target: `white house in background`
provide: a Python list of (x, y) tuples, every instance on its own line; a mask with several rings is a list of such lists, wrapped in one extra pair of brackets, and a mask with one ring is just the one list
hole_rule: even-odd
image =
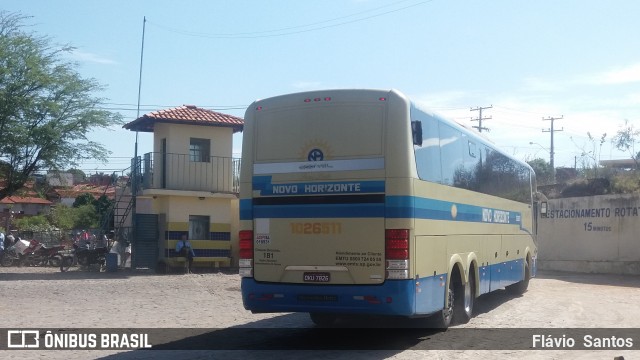
[(22, 215), (31, 216), (47, 214), (50, 210), (53, 203), (50, 201), (42, 198), (32, 197), (9, 196), (0, 200), (0, 212), (4, 212), (6, 213), (10, 212), (17, 215)]
[(52, 173), (46, 173), (46, 180), (48, 185), (54, 187), (70, 187), (74, 185), (74, 178), (73, 174), (69, 173)]

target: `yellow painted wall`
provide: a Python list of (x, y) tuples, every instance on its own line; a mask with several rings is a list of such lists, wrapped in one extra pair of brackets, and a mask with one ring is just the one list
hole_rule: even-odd
[(233, 132), (232, 128), (208, 126), (185, 125), (179, 124), (156, 123), (154, 127), (154, 152), (161, 152), (161, 142), (163, 138), (167, 138), (167, 153), (182, 154), (189, 154), (190, 140), (191, 137), (198, 138), (211, 139), (211, 156), (224, 157), (232, 157), (232, 142)]

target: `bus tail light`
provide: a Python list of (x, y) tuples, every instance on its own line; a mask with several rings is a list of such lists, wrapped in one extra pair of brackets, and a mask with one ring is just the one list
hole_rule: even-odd
[(239, 274), (243, 277), (252, 277), (253, 275), (253, 230), (241, 230), (239, 233)]
[(385, 243), (386, 265), (386, 279), (409, 279), (409, 229), (387, 229), (385, 232)]

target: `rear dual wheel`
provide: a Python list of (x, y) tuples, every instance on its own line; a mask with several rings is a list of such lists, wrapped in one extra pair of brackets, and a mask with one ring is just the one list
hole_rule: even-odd
[(445, 329), (454, 324), (462, 324), (466, 323), (472, 318), (475, 299), (475, 280), (474, 271), (470, 272), (469, 281), (464, 285), (459, 281), (455, 281), (458, 274), (454, 273), (453, 277), (450, 279), (447, 294), (447, 300), (444, 309), (440, 311), (431, 317), (429, 325), (434, 328)]

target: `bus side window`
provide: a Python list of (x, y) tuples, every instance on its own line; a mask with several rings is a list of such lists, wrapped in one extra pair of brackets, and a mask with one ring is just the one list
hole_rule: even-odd
[(422, 180), (434, 182), (438, 183), (442, 183), (441, 161), (440, 146), (440, 141), (437, 121), (428, 118), (421, 122), (422, 138), (421, 146), (419, 147), (414, 145), (414, 149), (417, 169), (419, 178)]
[(419, 121), (411, 121), (413, 144), (418, 146), (422, 146), (423, 140), (422, 127), (422, 123)]
[(465, 188), (468, 181), (468, 175), (465, 167), (464, 160), (467, 153), (467, 146), (464, 140), (461, 131), (440, 122), (439, 131), (440, 129), (440, 144), (441, 160), (443, 184), (452, 186)]

